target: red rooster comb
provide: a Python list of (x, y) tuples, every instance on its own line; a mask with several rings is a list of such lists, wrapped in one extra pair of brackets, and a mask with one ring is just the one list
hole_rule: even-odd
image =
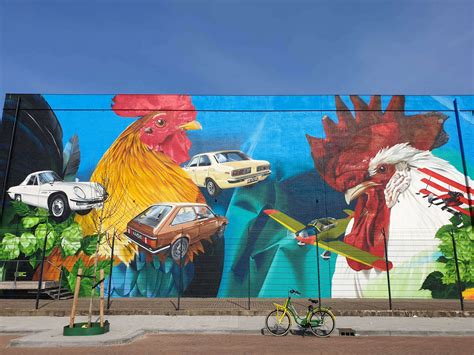
[(381, 108), (381, 96), (372, 96), (368, 105), (359, 96), (349, 96), (354, 106), (355, 118), (351, 112), (339, 96), (335, 96), (336, 111), (339, 123), (336, 123), (327, 116), (323, 117), (322, 122), (326, 138), (318, 138), (307, 135), (316, 169), (331, 186), (337, 190), (343, 191), (346, 187), (336, 182), (336, 176), (350, 170), (353, 165), (348, 159), (342, 157), (343, 155), (352, 157), (352, 161), (365, 161), (373, 157), (380, 149), (400, 143), (408, 143), (419, 150), (431, 150), (446, 143), (449, 138), (443, 128), (443, 125), (448, 116), (435, 112), (405, 116), (405, 96), (393, 96), (384, 113)]
[(123, 117), (138, 117), (146, 115), (154, 111), (170, 110), (177, 111), (195, 111), (195, 108), (191, 101), (191, 97), (187, 95), (153, 95), (131, 94), (119, 94), (114, 97), (112, 108), (117, 115)]

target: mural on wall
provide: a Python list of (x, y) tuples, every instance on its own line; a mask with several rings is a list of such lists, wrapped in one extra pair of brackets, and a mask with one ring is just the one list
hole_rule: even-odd
[[(445, 144), (449, 138), (442, 127), (448, 116), (435, 112), (413, 115), (405, 115), (404, 96), (394, 96), (383, 113), (380, 96), (374, 96), (368, 104), (355, 95), (351, 97), (356, 113), (355, 118), (342, 100), (336, 95), (337, 124), (327, 116), (323, 117), (323, 124), (326, 135), (325, 139), (308, 136), (315, 168), (329, 186), (344, 193), (346, 202), (356, 201), (354, 216), (343, 238), (344, 242), (381, 257), (385, 255), (385, 237), (388, 245), (388, 253), (393, 264), (392, 276), (397, 282), (408, 283), (420, 287), (433, 266), (429, 262), (419, 263), (420, 259), (435, 255), (439, 242), (433, 235), (444, 225), (454, 216), (446, 210), (430, 207), (419, 193), (427, 185), (421, 169), (428, 169), (460, 183), (465, 183), (465, 176), (448, 162), (433, 155), (430, 151)], [(372, 265), (367, 265), (351, 258), (338, 258), (333, 278), (332, 291), (333, 297), (363, 297), (381, 278), (386, 281), (384, 275)], [(395, 296), (404, 296), (406, 291), (413, 295), (413, 290), (395, 289)]]
[[(64, 286), (72, 290), (78, 268), (93, 276), (96, 263), (108, 273), (113, 250), (112, 297), (174, 297), (181, 291), (186, 296), (229, 297), (283, 297), (289, 288), (297, 288), (310, 297), (317, 293), (317, 278), (319, 273), (322, 297), (386, 297), (386, 270), (390, 270), (393, 297), (455, 297), (457, 290), (451, 239), (455, 238), (465, 298), (473, 294), (474, 279), (471, 178), (463, 174), (451, 97), (386, 96), (240, 97), (169, 95), (119, 95), (22, 95), (2, 215), (0, 258), (2, 281), (11, 277), (12, 260), (26, 260), (21, 265), (26, 279), (38, 280), (41, 257), (45, 249), (44, 280), (59, 280), (62, 269)], [(18, 95), (7, 95), (2, 121), (1, 164), (6, 165)], [(460, 97), (462, 132), (466, 138), (474, 133), (474, 124), (469, 111), (474, 108), (474, 97)], [(472, 172), (473, 147), (466, 144), (467, 169)], [(87, 295), (91, 286), (86, 282), (81, 285), (81, 294)]]

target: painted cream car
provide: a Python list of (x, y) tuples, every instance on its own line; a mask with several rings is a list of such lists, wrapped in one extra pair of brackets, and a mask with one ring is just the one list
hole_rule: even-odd
[(53, 220), (61, 221), (67, 219), (71, 211), (75, 211), (79, 214), (84, 215), (88, 213), (94, 208), (101, 208), (105, 199), (107, 198), (107, 193), (102, 185), (94, 182), (65, 182), (53, 171), (40, 171), (29, 174), (20, 185), (9, 188), (7, 192), (11, 199), (23, 202), (31, 206), (48, 209)]
[(258, 160), (254, 160), (249, 157), (240, 151), (234, 150), (229, 150), (225, 151), (221, 151), (204, 153), (196, 155), (187, 163), (184, 169), (189, 175), (195, 184), (200, 187), (205, 187), (208, 193), (212, 196), (216, 196), (220, 193), (221, 189), (225, 189), (252, 185), (264, 180), (271, 174), (270, 165), (269, 161)]

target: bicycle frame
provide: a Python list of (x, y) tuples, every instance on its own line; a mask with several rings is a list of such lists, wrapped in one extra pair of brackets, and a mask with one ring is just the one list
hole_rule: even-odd
[[(305, 317), (301, 317), (296, 309), (291, 302), (291, 295), (286, 300), (284, 305), (276, 304), (278, 303), (273, 303), (277, 311), (282, 311), (281, 316), (278, 315), (276, 316), (278, 323), (281, 323), (286, 314), (290, 314), (290, 323), (292, 317), (295, 322), (299, 325), (303, 327), (309, 327), (310, 323), (313, 312), (319, 310), (325, 310), (332, 314), (331, 310), (324, 308), (324, 309), (319, 307), (315, 309), (308, 309), (307, 313), (306, 313)], [(316, 320), (310, 325), (314, 326), (320, 326), (320, 321)]]

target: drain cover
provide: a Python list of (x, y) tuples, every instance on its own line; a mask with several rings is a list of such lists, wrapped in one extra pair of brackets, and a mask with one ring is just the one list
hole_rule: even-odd
[(354, 329), (350, 328), (338, 328), (339, 334), (341, 336), (354, 336), (356, 335), (356, 331)]

